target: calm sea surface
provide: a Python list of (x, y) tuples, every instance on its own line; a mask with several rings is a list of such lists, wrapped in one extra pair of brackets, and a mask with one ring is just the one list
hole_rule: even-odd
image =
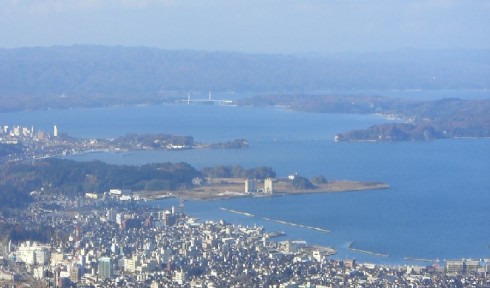
[[(164, 105), (158, 106), (18, 112), (0, 114), (0, 124), (32, 126), (48, 131), (56, 124), (60, 131), (79, 137), (116, 137), (130, 132), (145, 133), (163, 133), (194, 136), (196, 142), (215, 142), (247, 137), (252, 147), (245, 150), (202, 150), (119, 153), (95, 153), (66, 157), (82, 161), (96, 159), (119, 164), (142, 164), (151, 162), (184, 161), (198, 168), (220, 164), (250, 167), (264, 165), (273, 167), (280, 177), (296, 172), (308, 177), (323, 175), (329, 179), (367, 180), (387, 182), (391, 187), (385, 190), (342, 193), (319, 194), (265, 198), (249, 198), (213, 201), (186, 201), (185, 208), (188, 214), (204, 219), (224, 219), (231, 223), (263, 226), (270, 231), (285, 231), (288, 239), (303, 239), (313, 244), (329, 245), (337, 249), (339, 258), (350, 257), (365, 261), (387, 263), (418, 263), (404, 260), (404, 257), (435, 259), (470, 258), (490, 258), (490, 139), (441, 140), (430, 142), (380, 143), (334, 143), (333, 136), (338, 132), (356, 128), (364, 128), (386, 120), (371, 116), (298, 113), (270, 108), (254, 108), (189, 105)], [(332, 230), (328, 233), (267, 221), (263, 217)], [(355, 248), (388, 255), (387, 257), (374, 256), (347, 249), (351, 242)], [(175, 199), (152, 202), (164, 208), (177, 204)], [(252, 213), (254, 218), (224, 211), (221, 207)]]

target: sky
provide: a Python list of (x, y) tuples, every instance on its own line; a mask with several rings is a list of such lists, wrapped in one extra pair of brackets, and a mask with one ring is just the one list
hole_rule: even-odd
[(366, 52), (397, 50), (410, 48), (435, 49), (467, 48), (490, 49), (490, 0), (24, 0), (0, 0), (0, 47), (7, 48), (64, 45), (103, 45), (142, 46), (169, 49), (181, 49), (259, 53), (280, 53), (284, 54), (309, 53)]

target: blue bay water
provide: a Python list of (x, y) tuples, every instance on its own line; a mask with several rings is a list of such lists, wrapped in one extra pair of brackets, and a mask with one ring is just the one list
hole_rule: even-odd
[[(439, 259), (468, 258), (490, 258), (490, 150), (490, 139), (468, 139), (394, 143), (337, 143), (333, 141), (334, 133), (367, 126), (386, 121), (377, 117), (362, 115), (339, 115), (292, 112), (271, 108), (228, 107), (189, 105), (165, 105), (159, 106), (37, 111), (0, 114), (0, 123), (40, 127), (46, 130), (56, 124), (62, 132), (79, 137), (116, 137), (129, 132), (192, 135), (196, 141), (215, 142), (247, 137), (251, 146), (244, 150), (199, 150), (136, 152), (128, 154), (114, 153), (93, 153), (67, 157), (82, 161), (96, 159), (119, 164), (142, 164), (151, 162), (184, 161), (198, 168), (220, 164), (253, 167), (261, 165), (272, 166), (280, 177), (295, 172), (308, 176), (324, 175), (329, 179), (344, 179), (388, 182), (391, 188), (385, 190), (341, 193), (333, 193), (264, 198), (247, 198), (213, 201), (186, 201), (186, 212), (202, 219), (224, 219), (232, 223), (264, 226), (268, 231), (283, 230), (289, 239), (303, 239), (313, 244), (330, 245), (337, 249), (339, 258), (350, 257), (365, 261), (392, 263), (402, 263), (404, 257)], [(268, 218), (328, 229), (332, 232), (328, 233), (268, 221), (261, 218)], [(371, 256), (346, 249), (353, 240), (356, 248), (390, 255), (386, 257)], [(255, 218), (224, 211), (221, 207), (253, 213)], [(163, 208), (176, 204), (174, 200), (165, 200), (158, 203)]]
[[(311, 142), (302, 147), (309, 152), (298, 151), (297, 143), (275, 143), (273, 149), (267, 144), (261, 144), (255, 148), (261, 160), (249, 161), (261, 165), (269, 160), (281, 176), (296, 171), (308, 176), (323, 175), (330, 179), (374, 180), (388, 182), (391, 187), (385, 190), (341, 193), (318, 194), (270, 198), (238, 199), (215, 201), (191, 201), (186, 203), (188, 213), (204, 219), (225, 219), (233, 223), (264, 225), (269, 230), (285, 230), (292, 239), (304, 239), (312, 243), (333, 246), (339, 250), (338, 257), (348, 257), (375, 262), (402, 263), (405, 257), (436, 259), (471, 258), (488, 258), (490, 239), (490, 181), (487, 174), (490, 169), (489, 139), (474, 140), (469, 139), (418, 143), (338, 143), (326, 141)], [(270, 218), (332, 230), (332, 233), (326, 233), (269, 222), (260, 218)], [(349, 251), (347, 247), (352, 240), (357, 248), (390, 255), (386, 258), (374, 257)], [(220, 207), (252, 213), (256, 217), (248, 217), (219, 210)], [(238, 163), (245, 157), (232, 153), (223, 153), (230, 163)], [(213, 164), (223, 163), (211, 159), (220, 159), (218, 155), (207, 155)], [(172, 201), (162, 201), (162, 207), (169, 206)]]

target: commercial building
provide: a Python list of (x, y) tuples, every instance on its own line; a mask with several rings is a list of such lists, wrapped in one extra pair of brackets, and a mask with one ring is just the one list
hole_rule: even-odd
[(70, 280), (72, 283), (76, 283), (80, 282), (82, 274), (82, 268), (80, 264), (78, 264), (74, 263), (70, 268)]
[(49, 247), (40, 244), (36, 242), (27, 241), (20, 244), (15, 253), (16, 259), (30, 265), (38, 265), (36, 264), (44, 265), (48, 263), (50, 255), (49, 251)]
[(446, 269), (447, 273), (462, 273), (464, 270), (464, 260), (447, 260), (446, 263)]
[(112, 261), (110, 257), (100, 257), (98, 261), (98, 274), (99, 278), (104, 279), (108, 278), (109, 279), (113, 278), (113, 272)]

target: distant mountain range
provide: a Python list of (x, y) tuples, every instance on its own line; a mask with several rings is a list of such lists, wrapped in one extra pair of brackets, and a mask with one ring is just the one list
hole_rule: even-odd
[(177, 97), (181, 98), (191, 91), (277, 92), (292, 92), (301, 93), (342, 89), (364, 90), (405, 89), (490, 89), (490, 50), (406, 50), (391, 52), (355, 54), (339, 54), (323, 56), (252, 54), (225, 52), (177, 51), (138, 47), (72, 46), (62, 47), (0, 49), (0, 111), (33, 109), (86, 107), (161, 103)]

